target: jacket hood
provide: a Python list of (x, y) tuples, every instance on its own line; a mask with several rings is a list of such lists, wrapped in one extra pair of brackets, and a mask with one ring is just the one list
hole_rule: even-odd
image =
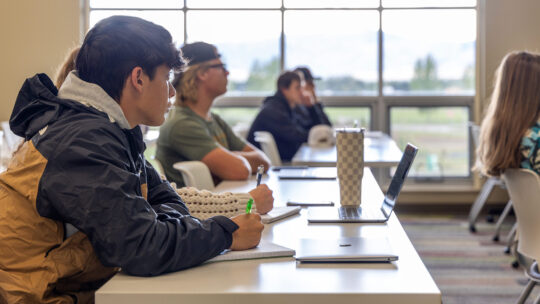
[(106, 114), (112, 123), (118, 123), (122, 129), (131, 129), (129, 124), (119, 104), (98, 85), (84, 81), (78, 77), (76, 71), (72, 71), (68, 75), (59, 90), (58, 97), (64, 99), (68, 99), (76, 101), (88, 107), (91, 107)]
[[(17, 97), (10, 119), (10, 128), (17, 135), (23, 137), (28, 140), (34, 136), (37, 132), (51, 123), (57, 120), (60, 115), (66, 108), (75, 109), (81, 112), (91, 112), (98, 115), (108, 117), (111, 122), (116, 122), (123, 128), (130, 128), (118, 104), (98, 86), (93, 84), (87, 83), (81, 80), (72, 72), (68, 77), (61, 88), (60, 93), (51, 80), (46, 74), (36, 74), (34, 77), (26, 79), (21, 88)], [(117, 111), (110, 110), (115, 114), (108, 113), (109, 108), (100, 104), (114, 103), (111, 107), (117, 107), (121, 114), (121, 117)], [(103, 98), (103, 96), (99, 91), (103, 92), (108, 98)], [(79, 93), (77, 95), (73, 94), (75, 90)], [(65, 89), (66, 93), (62, 94)]]

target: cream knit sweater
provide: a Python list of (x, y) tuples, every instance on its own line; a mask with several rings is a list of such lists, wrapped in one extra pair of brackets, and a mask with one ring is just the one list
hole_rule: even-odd
[[(228, 192), (219, 194), (205, 190), (201, 190), (191, 187), (185, 187), (176, 190), (188, 208), (192, 216), (201, 219), (206, 219), (218, 215), (222, 215), (228, 217), (232, 217), (240, 214), (244, 212), (248, 201), (251, 197), (248, 193), (232, 193)], [(253, 212), (256, 212), (255, 207)]]

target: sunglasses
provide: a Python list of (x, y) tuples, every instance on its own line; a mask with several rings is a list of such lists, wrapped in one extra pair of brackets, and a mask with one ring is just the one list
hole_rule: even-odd
[(219, 64), (217, 64), (209, 65), (208, 68), (219, 68), (226, 72), (227, 70), (228, 72), (226, 65), (227, 64), (221, 63)]

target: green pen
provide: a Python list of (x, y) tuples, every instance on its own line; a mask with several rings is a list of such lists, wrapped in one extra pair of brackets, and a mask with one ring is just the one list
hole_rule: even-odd
[(250, 198), (247, 203), (246, 210), (246, 214), (250, 214), (251, 212), (253, 201), (253, 200), (254, 199)]

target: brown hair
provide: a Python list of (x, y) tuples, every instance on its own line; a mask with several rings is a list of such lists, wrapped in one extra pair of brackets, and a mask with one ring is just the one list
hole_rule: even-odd
[(172, 84), (175, 88), (177, 92), (175, 101), (175, 105), (181, 105), (188, 100), (193, 102), (197, 102), (198, 78), (198, 74), (200, 71), (204, 71), (208, 69), (208, 65), (205, 63), (200, 63), (189, 66), (179, 73), (176, 74)]
[(297, 73), (289, 71), (284, 71), (279, 77), (277, 81), (277, 86), (278, 90), (289, 89), (293, 81), (301, 82), (301, 78), (300, 77)]
[(477, 153), (479, 164), (475, 165), (475, 169), (488, 176), (500, 176), (506, 168), (518, 168), (521, 160), (519, 152), (520, 143), (527, 129), (531, 127), (538, 120), (540, 112), (540, 55), (522, 51), (509, 53), (505, 56), (496, 72), (495, 86), (487, 112), (481, 126), (479, 142)]
[(58, 68), (55, 84), (57, 88), (60, 88), (63, 83), (70, 72), (75, 69), (75, 61), (80, 49), (80, 45), (71, 50), (67, 56), (63, 64)]

